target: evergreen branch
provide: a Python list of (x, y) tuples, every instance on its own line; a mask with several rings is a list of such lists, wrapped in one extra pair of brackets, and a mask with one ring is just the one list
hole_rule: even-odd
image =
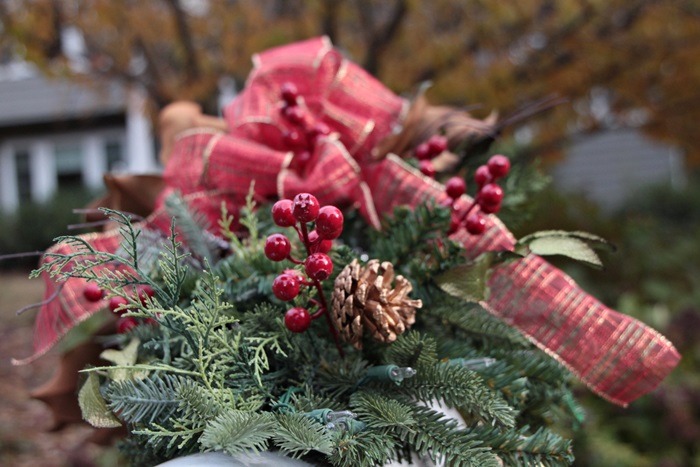
[(181, 295), (182, 287), (186, 280), (187, 271), (183, 264), (185, 258), (190, 255), (187, 253), (180, 253), (180, 248), (183, 244), (177, 240), (177, 235), (175, 229), (175, 219), (171, 221), (170, 233), (168, 237), (168, 241), (164, 246), (164, 250), (161, 254), (162, 259), (158, 262), (162, 272), (165, 285), (163, 293), (167, 300), (167, 305), (173, 308), (178, 302)]
[(527, 435), (527, 426), (518, 430), (502, 431), (487, 427), (481, 426), (471, 429), (472, 433), (478, 435), (486, 445), (491, 446), (493, 450), (506, 465), (517, 466), (529, 466), (534, 465), (546, 467), (562, 467), (570, 465), (574, 459), (572, 452), (571, 442), (551, 432), (541, 428), (531, 435)]
[(182, 419), (191, 420), (193, 423), (205, 425), (206, 421), (215, 418), (221, 414), (223, 410), (222, 404), (207, 390), (199, 384), (195, 383), (191, 380), (186, 380), (181, 382), (176, 388), (176, 394)]
[[(371, 246), (370, 256), (392, 262), (396, 270), (400, 270), (406, 266), (408, 261), (415, 260), (423, 264), (422, 270), (427, 273), (430, 269), (425, 267), (427, 262), (434, 262), (434, 258), (419, 253), (430, 253), (436, 240), (444, 237), (449, 228), (451, 216), (450, 210), (433, 204), (431, 205), (418, 205), (413, 210), (403, 206), (395, 209), (391, 218), (386, 218), (381, 232), (373, 232)], [(426, 278), (410, 274), (411, 279), (421, 282)]]
[(395, 449), (395, 440), (381, 432), (366, 430), (358, 433), (352, 434), (343, 432), (337, 441), (335, 449), (329, 459), (334, 466), (343, 467), (368, 467), (386, 464)]
[(433, 366), (438, 360), (437, 353), (437, 345), (435, 339), (423, 335), (417, 331), (410, 331), (400, 336), (387, 350), (383, 359), (388, 363), (395, 364), (399, 366), (420, 368)]
[(165, 451), (166, 457), (172, 457), (174, 453), (178, 451), (182, 452), (188, 446), (193, 447), (194, 442), (198, 440), (204, 431), (204, 427), (196, 426), (190, 427), (178, 421), (172, 421), (172, 428), (168, 428), (159, 424), (153, 424), (148, 428), (134, 429), (133, 434), (146, 436), (147, 441), (154, 449)]
[(151, 364), (120, 365), (117, 365), (86, 368), (80, 371), (82, 373), (112, 371), (110, 370), (126, 370), (134, 372), (163, 371), (167, 373), (177, 374), (191, 376), (199, 376), (198, 372), (178, 368), (164, 364), (155, 363)]
[(427, 318), (428, 313), (433, 319), (433, 323), (438, 326), (441, 331), (449, 330), (453, 333), (458, 332), (481, 343), (491, 345), (499, 345), (508, 344), (521, 348), (528, 348), (532, 346), (520, 332), (489, 313), (479, 306), (454, 298), (442, 293), (441, 298), (441, 303), (437, 303), (423, 311), (423, 318)]
[(113, 412), (118, 413), (119, 417), (130, 423), (152, 423), (158, 419), (167, 419), (174, 414), (179, 404), (179, 399), (177, 393), (177, 387), (180, 383), (180, 378), (170, 375), (161, 376), (156, 375), (145, 379), (131, 379), (114, 382), (108, 386), (105, 395), (109, 407)]
[(249, 450), (256, 452), (266, 450), (268, 445), (268, 439), (272, 437), (277, 426), (274, 416), (268, 412), (245, 412), (236, 410), (223, 413), (208, 423), (200, 439), (200, 443), (203, 447), (215, 450), (222, 450), (230, 455), (234, 455)]
[(241, 219), (240, 221), (241, 225), (247, 229), (249, 233), (249, 241), (259, 240), (260, 237), (258, 227), (258, 220), (256, 214), (256, 204), (254, 200), (255, 192), (254, 190), (255, 186), (255, 180), (252, 180), (245, 200), (246, 201), (245, 205), (241, 210)]
[(333, 445), (331, 437), (323, 425), (303, 415), (297, 414), (278, 414), (276, 417), (278, 425), (275, 430), (273, 437), (274, 443), (287, 455), (294, 457), (300, 457), (307, 454), (311, 451), (317, 451), (330, 456), (333, 449)]
[(173, 193), (165, 198), (165, 205), (166, 209), (176, 222), (185, 240), (188, 247), (195, 257), (202, 263), (206, 262), (213, 264), (213, 257), (212, 248), (204, 233), (210, 226), (205, 215), (192, 212), (183, 199), (179, 194)]
[(501, 465), (488, 447), (482, 446), (482, 441), (475, 434), (465, 430), (458, 430), (456, 421), (445, 417), (441, 414), (429, 408), (416, 405), (413, 405), (411, 414), (416, 420), (420, 430), (404, 431), (398, 430), (398, 437), (408, 443), (419, 457), (428, 456), (435, 461), (443, 460), (445, 465), (471, 467), (496, 467)]
[(354, 393), (350, 399), (350, 405), (353, 411), (371, 428), (399, 427), (408, 431), (420, 428), (416, 426), (416, 420), (412, 417), (410, 408), (405, 404), (375, 392), (364, 391)]
[(509, 406), (500, 393), (490, 389), (478, 374), (464, 367), (444, 363), (431, 366), (421, 366), (415, 377), (405, 380), (398, 390), (417, 399), (427, 403), (436, 400), (445, 402), (448, 406), (459, 408), (461, 413), (491, 425), (511, 427), (515, 425), (515, 418), (516, 412)]
[(245, 337), (247, 343), (251, 344), (253, 351), (253, 359), (247, 363), (252, 366), (254, 371), (254, 376), (258, 384), (262, 385), (262, 376), (266, 370), (270, 368), (268, 355), (268, 351), (281, 356), (286, 357), (286, 354), (280, 346), (279, 337), (278, 335), (270, 335), (266, 336)]

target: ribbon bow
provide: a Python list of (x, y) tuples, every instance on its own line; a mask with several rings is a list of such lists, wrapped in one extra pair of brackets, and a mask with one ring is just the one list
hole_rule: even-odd
[[(379, 217), (402, 205), (416, 206), (433, 200), (439, 202), (445, 199), (444, 187), (407, 165), (393, 153), (377, 160), (371, 150), (399, 130), (408, 104), (354, 64), (344, 59), (324, 37), (273, 49), (254, 57), (255, 66), (242, 93), (224, 111), (230, 131), (224, 133), (200, 128), (180, 135), (164, 170), (165, 193), (177, 189), (193, 208), (217, 218), (221, 201), (241, 203), (248, 192), (251, 181), (255, 181), (255, 196), (262, 199), (289, 198), (302, 191), (313, 193), (321, 203), (356, 207), (369, 223), (379, 229)], [(612, 310), (581, 290), (567, 275), (533, 254), (495, 270), (490, 280), (491, 298), (482, 304), (491, 313), (523, 332), (532, 342), (569, 369), (599, 395), (622, 406), (655, 388), (676, 365), (680, 357), (672, 344), (659, 333), (635, 319)], [(58, 292), (60, 298), (45, 304), (37, 318), (34, 355), (23, 361), (31, 361), (49, 350), (71, 327), (95, 313), (101, 307), (82, 298), (83, 279), (70, 279)], [(470, 237), (463, 229), (451, 235), (473, 255), (490, 250), (512, 249), (516, 240), (495, 216), (488, 216), (485, 234)], [(303, 123), (308, 129), (320, 124), (331, 131), (320, 131), (302, 143), (290, 142), (289, 133), (294, 127), (281, 113), (280, 86), (285, 82), (293, 83), (299, 91)], [(115, 231), (84, 236), (98, 250), (115, 251), (120, 241)], [(145, 226), (166, 231), (171, 223), (162, 206), (146, 219)], [(46, 296), (57, 293), (55, 284), (48, 279)], [(52, 251), (65, 253), (69, 247), (60, 244)]]

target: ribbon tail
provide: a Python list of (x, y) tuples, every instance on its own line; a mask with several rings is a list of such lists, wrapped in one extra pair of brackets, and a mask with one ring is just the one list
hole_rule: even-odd
[[(570, 277), (538, 256), (530, 255), (509, 265), (496, 268), (489, 282), (490, 299), (482, 304), (484, 308), (521, 332), (538, 347), (557, 360), (579, 378), (593, 391), (609, 401), (623, 406), (653, 389), (667, 376), (680, 360), (680, 355), (671, 343), (663, 336), (638, 320), (610, 309), (580, 289)], [(433, 200), (439, 202), (445, 198), (444, 187), (433, 180), (427, 178), (395, 156), (390, 155), (384, 160), (363, 168), (363, 173), (381, 214), (390, 213), (394, 207), (404, 204), (416, 206)], [(467, 248), (467, 255), (473, 257), (484, 251), (512, 249), (514, 237), (495, 216), (488, 216), (486, 233), (479, 236), (470, 236), (462, 229), (452, 237)]]

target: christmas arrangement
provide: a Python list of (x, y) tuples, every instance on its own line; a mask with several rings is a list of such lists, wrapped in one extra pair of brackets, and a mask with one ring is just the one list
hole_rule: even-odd
[(665, 338), (638, 321), (609, 309), (579, 289), (570, 278), (540, 258), (554, 253), (599, 266), (594, 248), (606, 242), (583, 232), (546, 231), (515, 239), (497, 218), (511, 166), (508, 157), (496, 155), (468, 174), (460, 156), (492, 135), (493, 125), (415, 100), (412, 104), (394, 94), (335, 51), (325, 39), (315, 39), (261, 53), (245, 89), (226, 110), (227, 130), (196, 128), (180, 133), (165, 155), (164, 182), (151, 212), (142, 221), (121, 210), (102, 208), (113, 227), (106, 232), (61, 238), (35, 273), (47, 280), (47, 297), (37, 319), (35, 359), (77, 324), (105, 309), (118, 318), (97, 364), (84, 369), (78, 399), (84, 419), (96, 427), (126, 427), (130, 435), (121, 444), (134, 465), (150, 465), (189, 453), (220, 450), (232, 456), (271, 450), (316, 465), (376, 465), (426, 458), (445, 465), (568, 465), (574, 460), (570, 442), (549, 428), (555, 423), (579, 424), (581, 415), (568, 385), (572, 374), (609, 401), (623, 405), (654, 388), (678, 362), (678, 353)]

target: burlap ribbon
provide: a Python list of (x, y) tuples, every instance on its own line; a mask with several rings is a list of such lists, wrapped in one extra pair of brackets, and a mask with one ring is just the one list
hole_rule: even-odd
[[(165, 193), (176, 189), (199, 211), (218, 218), (221, 200), (240, 205), (255, 180), (255, 195), (260, 201), (291, 197), (301, 191), (315, 194), (321, 203), (356, 208), (373, 227), (380, 228), (380, 217), (401, 205), (416, 206), (434, 200), (440, 202), (446, 197), (443, 186), (408, 166), (393, 153), (380, 158), (372, 151), (398, 134), (407, 112), (407, 103), (333, 49), (327, 38), (320, 38), (273, 49), (254, 58), (255, 67), (244, 90), (225, 111), (229, 132), (201, 129), (186, 132), (177, 139), (164, 173)], [(532, 255), (497, 269), (490, 280), (491, 298), (482, 306), (525, 334), (532, 342), (568, 368), (598, 394), (615, 403), (624, 405), (654, 388), (674, 367), (680, 358), (670, 341), (637, 320), (613, 311), (583, 291), (566, 275), (537, 256)], [(101, 307), (82, 298), (83, 280), (70, 278), (62, 287), (56, 299), (43, 306), (37, 318), (34, 355), (23, 361), (31, 361), (51, 348), (71, 327), (95, 313)], [(317, 137), (309, 148), (311, 158), (301, 167), (294, 165), (294, 153), (285, 142), (284, 133), (293, 126), (281, 115), (280, 87), (283, 82), (294, 82), (302, 97), (300, 104), (307, 112), (308, 126), (321, 121), (332, 130), (330, 135)], [(459, 229), (452, 237), (463, 244), (471, 258), (486, 250), (512, 249), (515, 239), (496, 217), (488, 215), (487, 232), (474, 237)], [(119, 235), (113, 231), (85, 237), (98, 249), (116, 251)], [(147, 228), (166, 231), (171, 222), (161, 206), (143, 222)], [(68, 252), (70, 247), (59, 244), (53, 251)], [(48, 280), (47, 296), (54, 292), (55, 284)]]

